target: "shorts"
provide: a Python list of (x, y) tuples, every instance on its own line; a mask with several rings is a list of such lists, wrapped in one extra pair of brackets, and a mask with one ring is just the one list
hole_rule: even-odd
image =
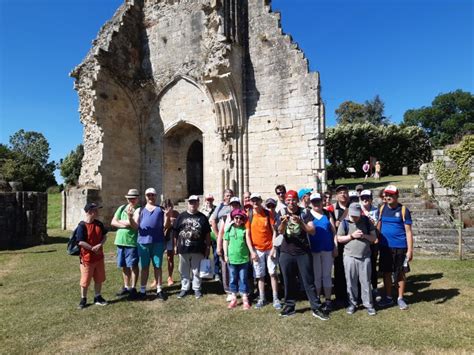
[(405, 268), (403, 266), (406, 256), (407, 248), (392, 248), (385, 246), (380, 246), (379, 267), (380, 271), (386, 273), (395, 272), (397, 275), (403, 272), (410, 272), (409, 266)]
[(128, 267), (128, 268), (137, 266), (138, 264), (139, 258), (138, 251), (137, 247), (121, 246), (117, 246), (117, 265), (119, 268), (124, 267)]
[(163, 257), (164, 247), (164, 243), (160, 242), (162, 243), (138, 244), (139, 263), (141, 268), (148, 268), (151, 260), (155, 268), (161, 268)]
[(256, 250), (257, 255), (259, 260), (253, 262), (253, 266), (255, 278), (261, 278), (265, 277), (266, 273), (267, 268), (270, 275), (275, 275), (276, 271), (276, 265), (277, 261), (271, 258), (270, 253), (271, 255), (271, 250), (263, 251)]
[(95, 284), (99, 284), (103, 283), (106, 279), (105, 274), (105, 268), (104, 259), (93, 263), (86, 263), (88, 264), (81, 263), (80, 265), (81, 277), (80, 282), (80, 286), (85, 288), (89, 287), (90, 283), (93, 277)]

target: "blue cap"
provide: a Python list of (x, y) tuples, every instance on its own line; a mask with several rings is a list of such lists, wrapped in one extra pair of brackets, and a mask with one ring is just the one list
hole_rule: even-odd
[(308, 194), (312, 194), (310, 193), (314, 190), (311, 188), (303, 188), (298, 191), (298, 198), (301, 200), (302, 199), (304, 195)]

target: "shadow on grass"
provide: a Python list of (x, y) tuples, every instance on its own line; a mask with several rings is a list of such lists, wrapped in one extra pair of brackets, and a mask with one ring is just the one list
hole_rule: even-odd
[(428, 289), (431, 285), (431, 281), (443, 278), (444, 274), (442, 273), (435, 273), (431, 274), (420, 274), (407, 277), (407, 284), (406, 288), (408, 292), (412, 291), (412, 295), (406, 295), (405, 297), (408, 303), (433, 302), (436, 304), (441, 304), (459, 295), (460, 294), (459, 289), (455, 288), (445, 289)]
[(48, 236), (48, 237), (44, 243), (44, 244), (48, 245), (53, 244), (67, 244), (69, 240), (69, 237), (57, 236)]
[(38, 251), (15, 251), (21, 249), (10, 249), (10, 251), (3, 252), (2, 250), (1, 254), (3, 255), (30, 254), (39, 254), (56, 252), (58, 251), (55, 249), (44, 250)]

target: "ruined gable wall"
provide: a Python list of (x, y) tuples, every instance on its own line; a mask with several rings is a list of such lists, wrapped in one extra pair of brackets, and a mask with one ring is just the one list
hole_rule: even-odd
[(307, 60), (289, 36), (282, 34), (278, 14), (270, 12), (270, 8), (265, 0), (249, 0), (249, 61), (247, 65), (246, 102), (248, 115), (250, 190), (272, 195), (275, 184), (283, 183), (292, 188), (299, 188), (305, 186), (314, 186), (314, 174), (321, 160), (315, 158), (315, 153), (318, 149), (317, 132), (321, 130), (322, 117), (319, 96), (319, 73), (309, 73)]

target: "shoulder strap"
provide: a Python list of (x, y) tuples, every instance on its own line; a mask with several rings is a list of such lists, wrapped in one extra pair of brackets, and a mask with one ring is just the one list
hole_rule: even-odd
[(342, 222), (345, 234), (346, 235), (347, 235), (349, 231), (349, 227), (347, 219), (343, 219)]
[(119, 212), (119, 218), (120, 218), (127, 205), (128, 204), (125, 204), (121, 206)]
[(401, 209), (402, 217), (403, 222), (405, 223), (406, 207), (403, 205), (401, 205)]
[(253, 217), (253, 208), (250, 208), (248, 212), (249, 216), (248, 215), (249, 221), (250, 226), (252, 225)]

